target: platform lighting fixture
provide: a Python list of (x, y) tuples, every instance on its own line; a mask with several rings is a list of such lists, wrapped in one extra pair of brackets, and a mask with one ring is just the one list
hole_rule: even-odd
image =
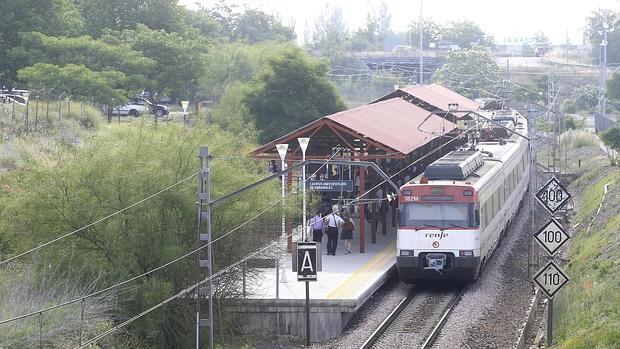
[[(284, 207), (285, 203), (285, 177), (284, 172), (282, 172), (281, 179), (281, 206), (282, 204), (281, 213), (281, 229), (282, 237), (285, 237), (286, 234), (285, 229), (285, 211)], [(281, 171), (284, 171), (285, 163), (285, 159), (289, 144), (277, 144), (276, 147), (281, 160)], [(286, 269), (285, 265), (286, 261), (286, 256), (282, 265), (281, 279), (280, 282), (287, 282), (286, 277)]]
[[(306, 166), (305, 163), (302, 167), (302, 178), (303, 188), (302, 186), (303, 194), (303, 210), (302, 217), (303, 221), (302, 228), (302, 237), (304, 241), (307, 241), (306, 222)], [(302, 162), (305, 162), (305, 158), (306, 150), (308, 146), (310, 139), (309, 137), (299, 137), (298, 140), (300, 147), (302, 151)]]
[(457, 111), (459, 107), (459, 104), (457, 103), (449, 103), (448, 106), (448, 110), (452, 112)]

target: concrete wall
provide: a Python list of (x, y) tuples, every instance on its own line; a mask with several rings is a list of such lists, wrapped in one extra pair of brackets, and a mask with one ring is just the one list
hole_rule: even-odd
[[(306, 334), (305, 319), (305, 299), (254, 299), (252, 300), (243, 300), (237, 305), (228, 309), (233, 313), (237, 313), (244, 329), (251, 332), (257, 332), (263, 334), (291, 335), (304, 339)], [(311, 342), (324, 341), (339, 336), (346, 325), (353, 315), (356, 308), (356, 300), (314, 300), (310, 299)]]

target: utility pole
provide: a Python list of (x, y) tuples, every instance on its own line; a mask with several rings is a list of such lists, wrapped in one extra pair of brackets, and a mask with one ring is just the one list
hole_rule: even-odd
[(536, 124), (536, 110), (533, 103), (530, 103), (528, 111), (529, 114), (528, 119), (528, 133), (530, 149), (529, 188), (529, 212), (531, 220), (531, 224), (528, 245), (528, 279), (531, 275), (531, 267), (535, 266), (537, 269), (538, 263), (538, 254), (534, 253), (535, 249), (533, 235), (536, 230), (535, 227), (535, 194), (537, 186), (537, 169)]
[(424, 0), (420, 0), (420, 7), (419, 28), (419, 83), (421, 86), (424, 82), (424, 78), (423, 73), (424, 73), (423, 66), (423, 51), (424, 47), (423, 42), (423, 26), (422, 5), (422, 1)]
[(606, 81), (607, 59), (607, 36), (608, 28), (607, 15), (607, 11), (604, 11), (603, 26), (603, 40), (600, 45), (600, 77), (599, 84), (600, 96), (599, 94), (600, 112), (601, 115), (604, 119), (606, 116), (606, 101), (605, 97), (606, 87)]
[[(505, 84), (505, 94), (502, 109), (507, 108), (505, 109), (509, 108), (509, 103), (510, 91), (508, 91), (509, 87), (508, 88), (508, 84)], [(510, 81), (510, 70), (509, 59), (506, 59), (506, 82)]]
[(550, 153), (547, 160), (548, 161), (547, 166), (549, 169), (552, 165), (555, 173), (556, 163), (556, 141), (557, 137), (556, 132), (556, 127), (555, 114), (551, 112), (553, 101), (553, 75), (548, 73), (547, 80), (547, 118), (550, 130), (547, 130), (552, 134), (553, 140), (551, 145), (552, 146), (548, 148)]
[(566, 63), (570, 62), (569, 61), (569, 35), (568, 26), (566, 29)]
[[(207, 245), (205, 259), (203, 259), (203, 250), (197, 251), (197, 269), (196, 271), (197, 283), (201, 283), (205, 277), (208, 278), (206, 287), (196, 287), (196, 339), (195, 348), (200, 349), (200, 327), (209, 327), (209, 338), (210, 348), (214, 349), (213, 315), (212, 288), (212, 254), (211, 213), (211, 194), (210, 157), (208, 147), (200, 147), (199, 154), (198, 185), (198, 225), (197, 230), (199, 246)], [(208, 301), (208, 318), (202, 320), (200, 315), (201, 309), (201, 297), (206, 297)], [(206, 234), (202, 233), (206, 224)], [(205, 268), (207, 273), (202, 273)]]

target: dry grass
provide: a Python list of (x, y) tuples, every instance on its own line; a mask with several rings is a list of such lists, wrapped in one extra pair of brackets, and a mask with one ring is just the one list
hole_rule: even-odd
[[(79, 342), (81, 330), (84, 340), (110, 327), (112, 323), (109, 314), (112, 309), (114, 302), (111, 294), (103, 294), (73, 304), (23, 319), (0, 325), (0, 348), (30, 348), (39, 347), (41, 342), (45, 348), (56, 348), (75, 347)], [(44, 268), (46, 270), (36, 271), (32, 266), (6, 268), (0, 271), (0, 319), (8, 319), (80, 297), (93, 291), (98, 281), (86, 285), (80, 280), (72, 279), (66, 275), (62, 275), (52, 267)]]

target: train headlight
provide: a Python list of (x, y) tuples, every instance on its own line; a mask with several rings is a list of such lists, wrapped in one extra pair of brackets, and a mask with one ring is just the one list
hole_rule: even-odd
[(469, 256), (473, 256), (473, 250), (461, 250), (459, 251), (459, 255), (460, 257)]
[(414, 251), (412, 250), (400, 250), (400, 256), (414, 256)]

